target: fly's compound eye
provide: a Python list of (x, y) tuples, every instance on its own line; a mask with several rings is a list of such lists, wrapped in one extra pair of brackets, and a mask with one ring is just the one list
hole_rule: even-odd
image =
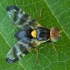
[(60, 36), (60, 33), (58, 29), (59, 28), (53, 27), (50, 29), (50, 37), (52, 42), (57, 42)]

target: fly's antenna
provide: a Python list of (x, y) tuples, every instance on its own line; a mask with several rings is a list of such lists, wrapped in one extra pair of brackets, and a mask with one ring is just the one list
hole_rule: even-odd
[(59, 31), (60, 35), (60, 37), (62, 37), (61, 33), (68, 28), (63, 28), (63, 29)]
[(61, 34), (62, 31), (67, 29), (68, 28), (63, 28), (63, 29), (59, 31)]

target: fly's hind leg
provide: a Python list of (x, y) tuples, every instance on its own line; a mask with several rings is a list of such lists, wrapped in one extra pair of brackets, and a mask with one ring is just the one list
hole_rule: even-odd
[(38, 60), (38, 52), (37, 48), (35, 48), (36, 54), (37, 52), (36, 57), (36, 61), (35, 62), (39, 61)]
[(38, 50), (35, 46), (34, 49), (36, 52), (36, 56), (35, 63), (37, 63), (38, 59)]

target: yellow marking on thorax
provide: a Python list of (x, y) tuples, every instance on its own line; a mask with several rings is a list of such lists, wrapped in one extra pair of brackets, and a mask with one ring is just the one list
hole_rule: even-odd
[(34, 29), (31, 33), (32, 37), (36, 38), (37, 34), (37, 31), (35, 30)]

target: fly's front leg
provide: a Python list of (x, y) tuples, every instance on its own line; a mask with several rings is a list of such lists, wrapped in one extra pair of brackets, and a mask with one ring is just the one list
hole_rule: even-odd
[(55, 47), (54, 48), (54, 43), (51, 41), (45, 41), (48, 43), (53, 45), (53, 46), (52, 46), (56, 53), (58, 54), (58, 52)]

